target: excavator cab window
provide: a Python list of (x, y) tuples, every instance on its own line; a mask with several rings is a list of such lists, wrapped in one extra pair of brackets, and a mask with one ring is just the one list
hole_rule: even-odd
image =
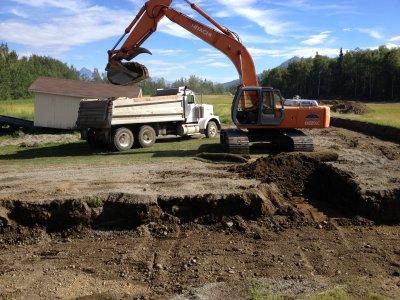
[(242, 90), (239, 98), (235, 97), (236, 98), (235, 102), (237, 106), (236, 109), (236, 117), (237, 121), (241, 124), (258, 124), (258, 106), (259, 90)]

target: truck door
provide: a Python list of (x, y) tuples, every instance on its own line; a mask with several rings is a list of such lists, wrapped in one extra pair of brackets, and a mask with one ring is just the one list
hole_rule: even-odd
[(192, 94), (190, 94), (185, 96), (185, 114), (186, 122), (189, 123), (196, 122), (198, 121), (195, 110), (196, 109), (195, 96)]

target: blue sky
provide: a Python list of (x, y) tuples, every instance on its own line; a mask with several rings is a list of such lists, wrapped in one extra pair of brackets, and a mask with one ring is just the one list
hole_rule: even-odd
[[(400, 47), (400, 0), (394, 0), (338, 0), (334, 1), (312, 0), (213, 0), (191, 0), (221, 24), (237, 33), (252, 55), (258, 72), (274, 67), (293, 56), (308, 57), (314, 56), (316, 52), (332, 57), (337, 56), (341, 47), (345, 50), (376, 48), (381, 45), (392, 47)], [(32, 54), (51, 56), (79, 69), (85, 67), (92, 69), (96, 66), (102, 73), (107, 62), (107, 50), (112, 47), (145, 2), (144, 0), (121, 0), (117, 1), (93, 0), (0, 0), (0, 41), (8, 44), (9, 48), (17, 51), (20, 56), (28, 56)], [(217, 82), (225, 82), (238, 78), (237, 72), (230, 61), (221, 53), (165, 18), (160, 24), (157, 31), (142, 45), (152, 52), (152, 56), (145, 54), (138, 56), (135, 60), (147, 66), (152, 77), (163, 77), (171, 82), (180, 77), (187, 77), (191, 74)], [(180, 11), (205, 23), (207, 22), (196, 14), (184, 0), (174, 0), (172, 6)]]

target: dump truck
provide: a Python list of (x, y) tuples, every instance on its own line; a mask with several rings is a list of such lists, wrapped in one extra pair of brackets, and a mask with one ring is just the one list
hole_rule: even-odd
[(130, 98), (124, 97), (101, 99), (83, 99), (80, 103), (76, 125), (81, 130), (82, 136), (91, 146), (96, 147), (106, 145), (117, 151), (125, 151), (130, 149), (134, 146), (141, 147), (151, 147), (155, 142), (158, 136), (172, 135), (183, 136), (201, 133), (210, 138), (216, 137), (221, 127), (220, 118), (214, 114), (212, 105), (196, 103), (196, 94), (186, 87), (166, 89), (159, 89), (154, 97)]

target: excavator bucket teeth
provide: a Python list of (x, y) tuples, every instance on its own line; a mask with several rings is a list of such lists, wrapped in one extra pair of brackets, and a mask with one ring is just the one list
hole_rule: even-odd
[(149, 77), (148, 69), (143, 65), (136, 62), (131, 62), (123, 63), (116, 61), (110, 61), (106, 67), (107, 75), (108, 80), (113, 84), (120, 85), (124, 85), (136, 83), (141, 81)]

